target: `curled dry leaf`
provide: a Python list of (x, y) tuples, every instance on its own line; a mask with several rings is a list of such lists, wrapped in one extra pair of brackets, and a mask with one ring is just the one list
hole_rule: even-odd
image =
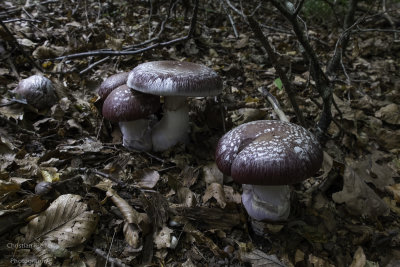
[(64, 248), (73, 247), (83, 243), (88, 239), (95, 229), (98, 221), (98, 216), (91, 211), (86, 210), (89, 209), (85, 203), (81, 202), (82, 198), (78, 195), (67, 194), (59, 197), (50, 205), (48, 209), (43, 212), (29, 223), (26, 228), (25, 242), (30, 244), (33, 240), (40, 241), (50, 241), (57, 242), (58, 245)]
[(124, 226), (123, 227), (123, 231), (125, 238), (126, 242), (132, 247), (136, 249), (137, 248), (139, 247), (140, 241), (140, 237), (139, 235), (140, 231), (137, 226), (137, 225), (130, 223), (125, 222)]
[(226, 202), (224, 190), (222, 185), (218, 183), (211, 183), (207, 188), (204, 194), (202, 199), (204, 203), (205, 203), (212, 198), (214, 198), (217, 202), (220, 207), (223, 208), (226, 206)]
[(106, 194), (109, 198), (110, 197), (113, 202), (118, 208), (124, 217), (125, 221), (129, 223), (132, 223), (138, 225), (141, 229), (141, 226), (146, 225), (149, 223), (149, 219), (147, 215), (147, 214), (138, 212), (134, 209), (132, 207), (129, 203), (117, 194), (113, 189), (109, 189)]
[(344, 173), (343, 177), (344, 181), (343, 190), (332, 195), (332, 199), (337, 203), (340, 204), (344, 203), (349, 212), (356, 215), (365, 215), (371, 217), (379, 216), (388, 214), (390, 210), (388, 205), (367, 185), (351, 167), (347, 166)]

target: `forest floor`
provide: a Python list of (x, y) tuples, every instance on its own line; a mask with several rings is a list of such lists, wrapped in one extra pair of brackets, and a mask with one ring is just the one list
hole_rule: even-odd
[[(153, 1), (151, 17), (149, 1), (93, 1), (40, 1), (3, 1), (0, 5), (0, 18), (6, 27), (0, 27), (0, 259), (0, 266), (21, 265), (105, 266), (106, 262), (121, 266), (400, 266), (400, 41), (395, 39), (389, 23), (376, 7), (363, 6), (356, 14), (356, 18), (366, 15), (352, 35), (350, 43), (334, 82), (334, 98), (337, 108), (333, 107), (334, 120), (326, 134), (327, 140), (322, 146), (326, 154), (323, 167), (315, 176), (293, 186), (290, 217), (286, 222), (266, 223), (252, 222), (241, 205), (241, 186), (221, 174), (215, 164), (214, 152), (219, 138), (228, 130), (249, 121), (278, 118), (262, 91), (266, 89), (276, 97), (291, 122), (298, 123), (286, 94), (276, 81), (278, 77), (260, 44), (244, 21), (227, 6), (225, 10), (219, 1), (201, 1), (197, 17), (197, 25), (194, 37), (171, 45), (162, 43), (187, 35), (193, 6), (182, 4), (191, 1), (176, 1), (173, 7)], [(190, 98), (190, 140), (161, 153), (128, 151), (121, 145), (121, 134), (117, 126), (103, 119), (98, 104), (97, 88), (104, 79), (118, 72), (129, 71), (141, 63), (155, 60), (179, 60), (201, 63), (215, 70), (223, 80), (222, 111), (214, 98)], [(269, 4), (262, 4), (254, 15), (280, 56), (280, 63), (288, 72), (308, 128), (313, 131), (321, 113), (322, 101), (309, 78), (309, 68), (299, 51), (296, 39), (286, 21)], [(302, 18), (307, 22), (308, 36), (323, 66), (331, 57), (341, 32), (333, 18), (325, 8), (313, 13), (313, 6), (308, 6)], [(39, 72), (32, 62), (37, 64), (56, 87), (59, 100), (49, 109), (39, 111), (30, 105), (12, 99), (19, 81)], [(35, 186), (42, 181), (51, 182), (52, 190), (47, 196), (35, 194)], [(400, 18), (399, 4), (391, 3), (390, 10), (393, 18)], [(142, 52), (129, 55), (110, 55), (109, 51), (135, 51), (145, 48)], [(242, 8), (250, 14), (258, 4), (250, 1)], [(69, 58), (64, 56), (98, 50), (100, 55), (88, 54)], [(161, 31), (162, 23), (169, 11), (170, 15)]]

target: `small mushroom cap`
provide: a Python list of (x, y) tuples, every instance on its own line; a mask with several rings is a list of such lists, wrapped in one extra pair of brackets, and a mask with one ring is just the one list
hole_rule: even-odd
[(14, 92), (18, 95), (26, 99), (27, 103), (33, 106), (38, 109), (43, 109), (53, 106), (57, 100), (57, 97), (53, 86), (51, 81), (47, 78), (43, 76), (39, 75), (33, 75), (29, 77), (20, 81)]
[(216, 162), (219, 169), (225, 174), (231, 176), (234, 181), (242, 184), (265, 185), (286, 185), (302, 181), (316, 173), (321, 168), (323, 157), (323, 151), (318, 141), (309, 131), (302, 127), (288, 122), (269, 120), (261, 120), (243, 124), (226, 133), (219, 141), (216, 151)]
[(129, 72), (121, 72), (123, 73), (119, 73), (112, 75), (102, 82), (98, 89), (98, 94), (103, 101), (104, 101), (111, 92), (118, 87), (126, 83), (128, 76)]
[(215, 71), (203, 65), (189, 62), (169, 61), (155, 61), (151, 62), (143, 63), (133, 69), (129, 74), (127, 84), (129, 87), (144, 93), (166, 96), (212, 96), (221, 93), (222, 89), (222, 80)]
[(150, 115), (155, 113), (160, 107), (160, 101), (159, 96), (150, 95), (141, 93), (131, 89), (125, 85), (121, 85), (112, 91), (108, 96), (104, 102), (103, 106), (102, 111), (104, 118), (114, 122), (126, 121), (130, 121), (144, 118)]

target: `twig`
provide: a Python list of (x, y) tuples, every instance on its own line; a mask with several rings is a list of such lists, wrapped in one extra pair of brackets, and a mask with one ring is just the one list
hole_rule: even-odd
[(264, 35), (258, 23), (251, 17), (247, 17), (249, 24), (253, 31), (256, 37), (261, 43), (266, 50), (271, 63), (274, 67), (283, 83), (286, 92), (288, 96), (300, 125), (305, 126), (305, 121), (301, 111), (298, 106), (295, 96), (294, 92), (292, 91), (291, 84), (283, 68), (279, 65), (278, 58), (275, 51), (271, 46), (268, 40)]
[(79, 74), (83, 74), (87, 72), (96, 66), (106, 61), (112, 57), (108, 56), (95, 62), (91, 64), (86, 68), (83, 70), (79, 72)]
[(33, 66), (34, 67), (39, 71), (43, 73), (43, 69), (38, 65), (36, 63), (25, 51), (20, 45), (17, 40), (2, 20), (0, 20), (0, 24), (6, 32), (11, 38), (16, 46), (23, 55), (30, 61)]
[(224, 0), (220, 0), (221, 6), (222, 6), (224, 10), (227, 15), (232, 27), (234, 32), (235, 38), (238, 38), (239, 36), (239, 35), (236, 28), (235, 23), (225, 4)]
[(108, 257), (110, 256), (105, 252), (102, 250), (98, 248), (91, 247), (87, 245), (88, 249), (89, 248), (95, 253), (105, 259), (109, 262), (110, 262), (111, 266), (115, 265), (119, 267), (128, 267), (128, 265), (125, 265), (120, 259), (112, 257)]
[(279, 103), (275, 97), (264, 87), (262, 87), (262, 91), (263, 95), (265, 95), (272, 106), (275, 112), (278, 116), (281, 121), (284, 121), (289, 122), (289, 120), (281, 108)]
[(394, 41), (396, 42), (400, 41), (398, 37), (398, 35), (396, 29), (396, 25), (387, 11), (386, 6), (386, 0), (382, 0), (382, 9), (384, 13), (383, 15), (385, 19), (389, 22), (394, 32)]
[(83, 57), (94, 56), (113, 56), (132, 55), (142, 53), (146, 51), (160, 47), (169, 46), (181, 42), (185, 41), (191, 38), (194, 34), (197, 21), (197, 14), (198, 10), (199, 0), (196, 0), (192, 16), (189, 30), (186, 36), (185, 36), (168, 41), (156, 43), (148, 46), (144, 48), (133, 51), (129, 51), (123, 50), (125, 51), (102, 50), (92, 51), (80, 53), (72, 54), (51, 59), (46, 60), (65, 60)]

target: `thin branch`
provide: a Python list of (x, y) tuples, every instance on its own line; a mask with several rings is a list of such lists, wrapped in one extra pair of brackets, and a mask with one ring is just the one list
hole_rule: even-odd
[(228, 17), (229, 20), (232, 26), (234, 33), (236, 39), (237, 37), (238, 39), (239, 35), (236, 28), (235, 23), (225, 4), (224, 0), (220, 0), (221, 5), (223, 8)]
[(289, 120), (285, 114), (280, 106), (280, 105), (276, 98), (264, 87), (262, 87), (262, 91), (263, 95), (265, 95), (272, 106), (275, 112), (278, 116), (281, 121), (284, 121), (289, 122)]
[(187, 35), (182, 37), (167, 41), (163, 42), (156, 43), (140, 49), (134, 51), (130, 51), (122, 50), (124, 51), (102, 50), (92, 51), (80, 53), (72, 54), (65, 56), (58, 57), (51, 59), (46, 60), (65, 60), (84, 57), (93, 56), (116, 56), (129, 55), (133, 55), (145, 52), (159, 47), (163, 47), (173, 45), (187, 40), (193, 37), (197, 21), (197, 17), (199, 2), (199, 0), (196, 0), (192, 16), (189, 30)]
[(386, 6), (386, 0), (382, 0), (382, 9), (384, 13), (383, 15), (385, 19), (389, 22), (391, 26), (394, 31), (394, 41), (397, 42), (399, 41), (398, 35), (396, 29), (396, 25), (387, 11)]
[(20, 45), (15, 37), (2, 20), (0, 20), (0, 24), (9, 36), (13, 41), (13, 42), (18, 49), (31, 63), (37, 70), (43, 73), (43, 69), (30, 57)]
[(278, 58), (274, 50), (269, 43), (268, 39), (263, 34), (259, 24), (251, 17), (247, 17), (248, 22), (256, 37), (260, 41), (262, 45), (266, 50), (268, 54), (269, 59), (271, 63), (274, 67), (283, 83), (286, 92), (288, 96), (294, 110), (297, 118), (300, 124), (305, 128), (305, 120), (295, 98), (295, 94), (292, 90), (291, 84), (285, 72), (278, 62)]

